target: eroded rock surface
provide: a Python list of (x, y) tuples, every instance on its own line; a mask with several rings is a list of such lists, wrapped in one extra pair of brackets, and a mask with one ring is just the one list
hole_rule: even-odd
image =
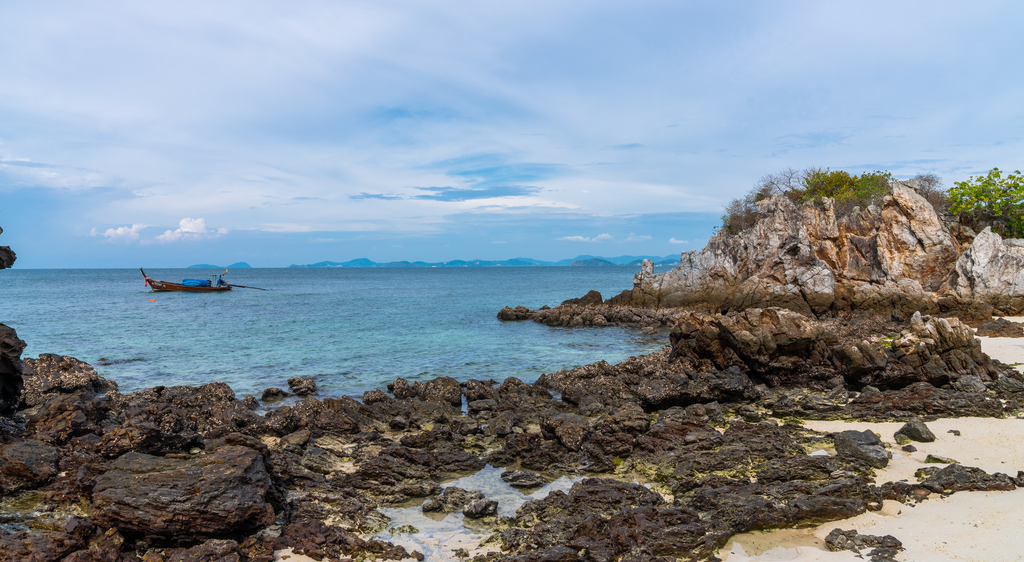
[(26, 373), (22, 398), (25, 406), (37, 406), (60, 394), (69, 394), (78, 391), (101, 393), (117, 389), (117, 384), (100, 377), (92, 366), (73, 357), (50, 354), (42, 354), (36, 359), (27, 358), (23, 361), (31, 370)]
[(1024, 241), (1003, 239), (987, 229), (975, 237), (968, 232), (969, 246), (965, 249), (960, 239), (970, 230), (940, 218), (929, 203), (909, 185), (897, 184), (880, 205), (854, 212), (837, 220), (832, 199), (797, 206), (781, 195), (758, 202), (758, 219), (752, 227), (735, 235), (722, 233), (712, 238), (704, 249), (682, 254), (679, 267), (657, 275), (647, 261), (633, 279), (634, 288), (605, 301), (605, 305), (621, 305), (640, 308), (687, 308), (713, 312), (741, 311), (748, 308), (781, 307), (805, 314), (844, 313), (869, 310), (908, 318), (915, 311), (931, 314), (955, 314), (966, 320), (984, 321), (994, 309), (1013, 315), (1024, 309)]
[[(423, 498), (423, 510), (461, 511), (475, 528), (494, 533), (489, 544), (501, 547), (486, 560), (609, 560), (708, 559), (732, 534), (833, 520), (880, 508), (883, 500), (917, 501), (928, 496), (974, 490), (1008, 490), (1024, 483), (1024, 475), (991, 474), (955, 464), (922, 470), (919, 482), (873, 483), (873, 472), (889, 455), (874, 435), (821, 434), (779, 419), (802, 418), (905, 420), (935, 416), (1015, 416), (1022, 412), (1023, 381), (1017, 372), (982, 355), (968, 327), (954, 320), (914, 314), (908, 321), (865, 317), (820, 320), (784, 309), (752, 309), (730, 315), (686, 312), (673, 327), (670, 347), (614, 365), (603, 362), (548, 374), (532, 385), (517, 378), (459, 381), (445, 377), (427, 381), (396, 380), (385, 390), (368, 391), (361, 402), (349, 397), (306, 397), (260, 415), (226, 385), (158, 387), (128, 394), (87, 385), (66, 387), (16, 414), (22, 421), (0, 440), (0, 491), (48, 515), (45, 529), (18, 527), (0, 537), (0, 555), (31, 560), (258, 560), (267, 562), (281, 548), (315, 557), (400, 559), (423, 556), (383, 541), (365, 539), (390, 525), (380, 509)], [(587, 477), (570, 490), (526, 503), (513, 518), (496, 518), (497, 503), (476, 491), (442, 485), (487, 466), (506, 469), (505, 481), (532, 488), (563, 476)], [(808, 454), (822, 448), (836, 450), (834, 457)]]
[(9, 412), (18, 405), (23, 387), (23, 378), (28, 368), (22, 361), (21, 355), (27, 344), (17, 336), (16, 331), (12, 328), (0, 323), (0, 415)]
[(128, 453), (111, 463), (105, 472), (96, 478), (92, 493), (93, 503), (92, 518), (100, 524), (117, 528), (123, 533), (131, 533), (164, 540), (190, 540), (253, 532), (274, 522), (274, 511), (267, 497), (272, 484), (261, 455), (255, 450), (240, 446), (224, 446), (209, 454), (187, 459), (168, 459), (135, 452)]

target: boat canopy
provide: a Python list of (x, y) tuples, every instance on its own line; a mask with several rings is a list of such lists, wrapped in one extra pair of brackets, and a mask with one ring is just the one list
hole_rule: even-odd
[(191, 287), (211, 287), (211, 280), (187, 279), (183, 279), (182, 284), (183, 285)]

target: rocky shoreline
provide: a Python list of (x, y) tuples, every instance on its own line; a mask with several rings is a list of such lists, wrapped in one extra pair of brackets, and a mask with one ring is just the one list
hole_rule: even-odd
[[(124, 395), (81, 360), (53, 355), (21, 361), (22, 342), (5, 326), (2, 345), (5, 385), (18, 373), (24, 382), (1, 430), (0, 560), (273, 560), (283, 552), (325, 560), (421, 558), (425, 555), (379, 538), (392, 527), (381, 509), (420, 504), (424, 513), (462, 512), (467, 525), (487, 538), (482, 547), (449, 553), (481, 560), (711, 560), (733, 534), (836, 520), (880, 509), (886, 499), (912, 503), (965, 490), (1010, 490), (1024, 485), (1024, 472), (990, 474), (958, 463), (923, 470), (916, 482), (873, 482), (890, 453), (872, 432), (813, 432), (800, 419), (908, 421), (913, 428), (941, 416), (1005, 417), (1024, 416), (1024, 375), (982, 353), (971, 328), (957, 320), (915, 315), (903, 323), (884, 316), (821, 320), (773, 307), (727, 315), (689, 312), (677, 317), (664, 350), (611, 365), (603, 362), (545, 375), (533, 385), (515, 379), (459, 382), (446, 377), (412, 384), (402, 379), (362, 397), (317, 397), (313, 380), (290, 380), (292, 392), (308, 394), (294, 405), (273, 407), (250, 396), (238, 398), (227, 385), (159, 387)], [(564, 476), (576, 479), (572, 487), (523, 504), (513, 516), (499, 516), (497, 502), (477, 492), (442, 485), (488, 466), (504, 469), (507, 482), (530, 490)], [(839, 534), (833, 543), (865, 545), (863, 540)]]
[[(125, 395), (82, 360), (54, 354), (22, 359), (25, 344), (10, 327), (0, 325), (0, 560), (129, 562), (325, 560), (455, 560), (531, 562), (715, 560), (732, 537), (753, 531), (796, 528), (882, 513), (894, 502), (908, 507), (967, 491), (1008, 492), (1024, 485), (1024, 466), (978, 468), (936, 454), (908, 464), (907, 455), (937, 439), (930, 428), (949, 418), (1024, 418), (1024, 374), (983, 352), (978, 336), (1009, 338), (1024, 336), (1024, 324), (991, 316), (1024, 310), (1022, 243), (942, 219), (910, 186), (897, 185), (882, 204), (836, 219), (830, 199), (797, 207), (782, 197), (764, 199), (755, 226), (735, 236), (716, 236), (703, 251), (683, 254), (680, 267), (657, 276), (646, 262), (630, 290), (606, 300), (595, 291), (552, 308), (505, 307), (497, 318), (571, 328), (622, 325), (668, 336), (664, 349), (612, 365), (602, 362), (543, 375), (535, 382), (440, 378), (410, 382), (401, 378), (357, 398), (319, 396), (314, 379), (290, 378), (286, 386), (239, 398), (225, 383), (150, 388)], [(904, 538), (835, 527), (821, 537), (829, 549), (862, 553), (873, 560), (901, 560)], [(452, 518), (471, 533), (451, 542), (429, 539), (399, 514), (411, 512), (423, 517)], [(915, 470), (899, 479), (881, 478), (892, 461)], [(872, 430), (884, 422), (898, 422), (890, 437)], [(494, 481), (486, 487), (472, 483), (486, 477)]]

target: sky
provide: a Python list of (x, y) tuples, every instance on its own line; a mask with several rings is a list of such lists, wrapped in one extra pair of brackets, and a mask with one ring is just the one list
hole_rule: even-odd
[(257, 268), (367, 258), (375, 261), (534, 258), (554, 261), (579, 255), (671, 255), (703, 247), (730, 199), (743, 196), (764, 173), (814, 166), (853, 172), (887, 170), (900, 178), (934, 172), (948, 186), (993, 168), (1019, 169), (1024, 151), (1024, 4), (1017, 2), (780, 2), (580, 1), (228, 2), (2, 2), (0, 8), (0, 242), (19, 253), (15, 268), (179, 267), (245, 261)]

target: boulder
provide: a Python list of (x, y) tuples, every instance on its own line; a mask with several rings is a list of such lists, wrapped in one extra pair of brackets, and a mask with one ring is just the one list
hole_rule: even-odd
[(441, 494), (423, 503), (421, 508), (424, 513), (433, 512), (453, 513), (461, 510), (467, 518), (480, 518), (497, 514), (498, 501), (487, 499), (481, 491), (469, 491), (456, 487), (448, 487), (443, 490)]
[(59, 450), (55, 447), (39, 440), (22, 440), (8, 443), (0, 447), (0, 488), (6, 496), (23, 489), (33, 489), (46, 484), (56, 476), (58, 472)]
[(23, 361), (32, 369), (24, 377), (24, 389), (22, 395), (22, 402), (29, 407), (41, 404), (60, 394), (68, 394), (78, 391), (84, 391), (98, 394), (117, 389), (117, 384), (98, 375), (94, 368), (87, 363), (72, 357), (46, 353), (35, 359), (28, 358)]
[(923, 442), (934, 442), (936, 437), (920, 418), (915, 417), (909, 421), (894, 434), (895, 439), (902, 445), (909, 443), (910, 441)]
[(834, 434), (834, 443), (837, 454), (843, 456), (851, 457), (865, 461), (874, 468), (883, 468), (888, 465), (889, 458), (883, 444), (877, 435), (869, 430), (860, 431), (848, 430)]
[(316, 393), (316, 382), (310, 377), (292, 377), (287, 380), (290, 391), (297, 396), (308, 396)]
[(977, 299), (992, 305), (1006, 314), (1014, 315), (1024, 311), (1024, 240), (1016, 239), (1004, 239), (988, 227), (978, 234), (971, 245), (955, 262), (955, 268), (947, 284), (948, 288), (962, 297)]
[(102, 525), (119, 529), (122, 533), (146, 537), (153, 541), (186, 541), (249, 533), (274, 522), (274, 510), (267, 498), (272, 485), (261, 455), (252, 449), (239, 446), (224, 446), (211, 453), (184, 460), (157, 457), (140, 453), (129, 453), (112, 462), (109, 469), (97, 478), (93, 491), (91, 517)]

